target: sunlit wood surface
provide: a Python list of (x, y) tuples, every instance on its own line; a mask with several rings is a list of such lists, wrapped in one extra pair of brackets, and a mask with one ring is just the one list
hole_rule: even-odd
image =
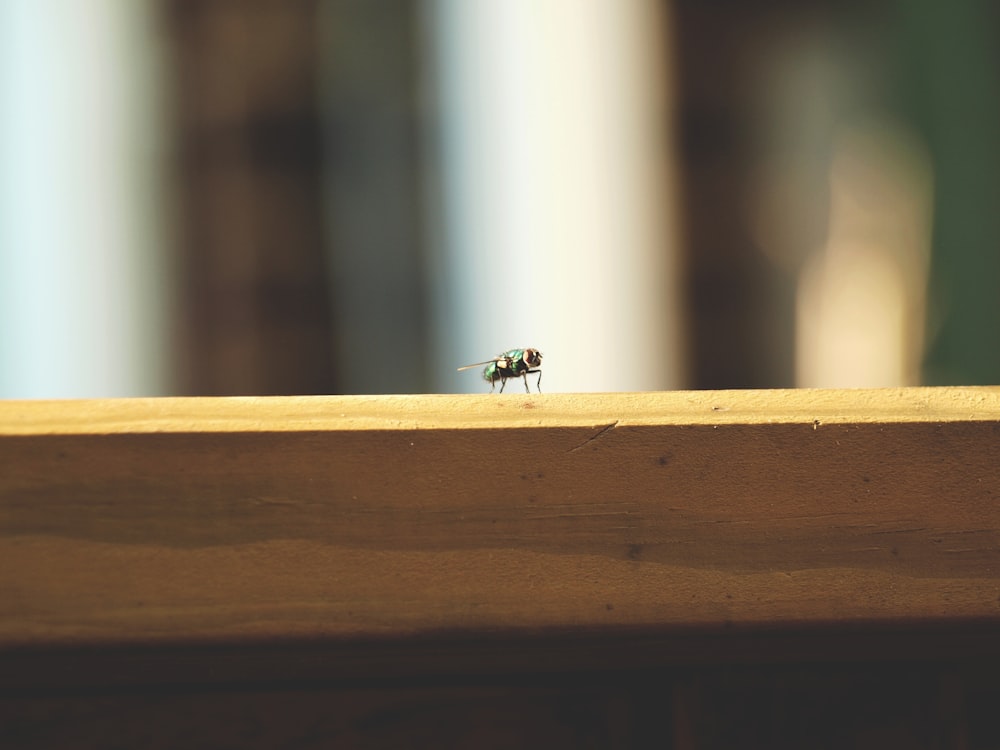
[(1000, 621), (1000, 388), (949, 388), (864, 391), (772, 391), (562, 395), (328, 397), (0, 402), (0, 646), (100, 643), (167, 643), (272, 638), (335, 638), (572, 633), (747, 627), (764, 625)]

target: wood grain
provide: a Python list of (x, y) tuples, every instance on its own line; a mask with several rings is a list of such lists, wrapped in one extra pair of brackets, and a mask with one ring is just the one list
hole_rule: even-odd
[(1000, 388), (923, 388), (870, 391), (773, 391), (558, 395), (219, 398), (0, 403), (0, 647), (184, 643), (297, 638), (355, 639), (449, 635), (652, 632), (795, 626), (910, 626), (957, 622), (1000, 623)]

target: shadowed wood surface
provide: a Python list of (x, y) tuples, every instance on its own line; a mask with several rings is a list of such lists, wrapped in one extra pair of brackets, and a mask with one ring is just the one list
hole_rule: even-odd
[(239, 639), (348, 638), (562, 632), (661, 631), (769, 626), (1000, 621), (1000, 388), (865, 391), (684, 392), (639, 394), (244, 398), (1, 403), (0, 420), (0, 646), (195, 642)]

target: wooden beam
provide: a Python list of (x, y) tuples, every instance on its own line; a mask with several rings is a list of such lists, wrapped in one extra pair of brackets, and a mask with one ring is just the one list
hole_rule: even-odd
[(961, 623), (1000, 625), (1000, 388), (917, 388), (868, 391), (752, 391), (566, 395), (301, 397), (0, 402), (0, 649), (97, 644), (182, 644), (306, 638), (340, 642), (384, 638), (745, 630), (762, 627), (903, 627)]

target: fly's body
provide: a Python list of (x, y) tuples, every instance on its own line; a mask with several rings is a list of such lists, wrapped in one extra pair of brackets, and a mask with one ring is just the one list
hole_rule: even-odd
[(526, 392), (530, 393), (527, 378), (528, 373), (539, 373), (536, 382), (536, 389), (540, 394), (541, 368), (542, 354), (537, 349), (526, 348), (524, 349), (512, 349), (504, 352), (493, 359), (457, 368), (461, 371), (485, 365), (483, 372), (483, 379), (491, 383), (491, 393), (495, 389), (495, 385), (498, 379), (501, 383), (501, 394), (508, 379), (519, 377), (523, 378), (525, 384)]

